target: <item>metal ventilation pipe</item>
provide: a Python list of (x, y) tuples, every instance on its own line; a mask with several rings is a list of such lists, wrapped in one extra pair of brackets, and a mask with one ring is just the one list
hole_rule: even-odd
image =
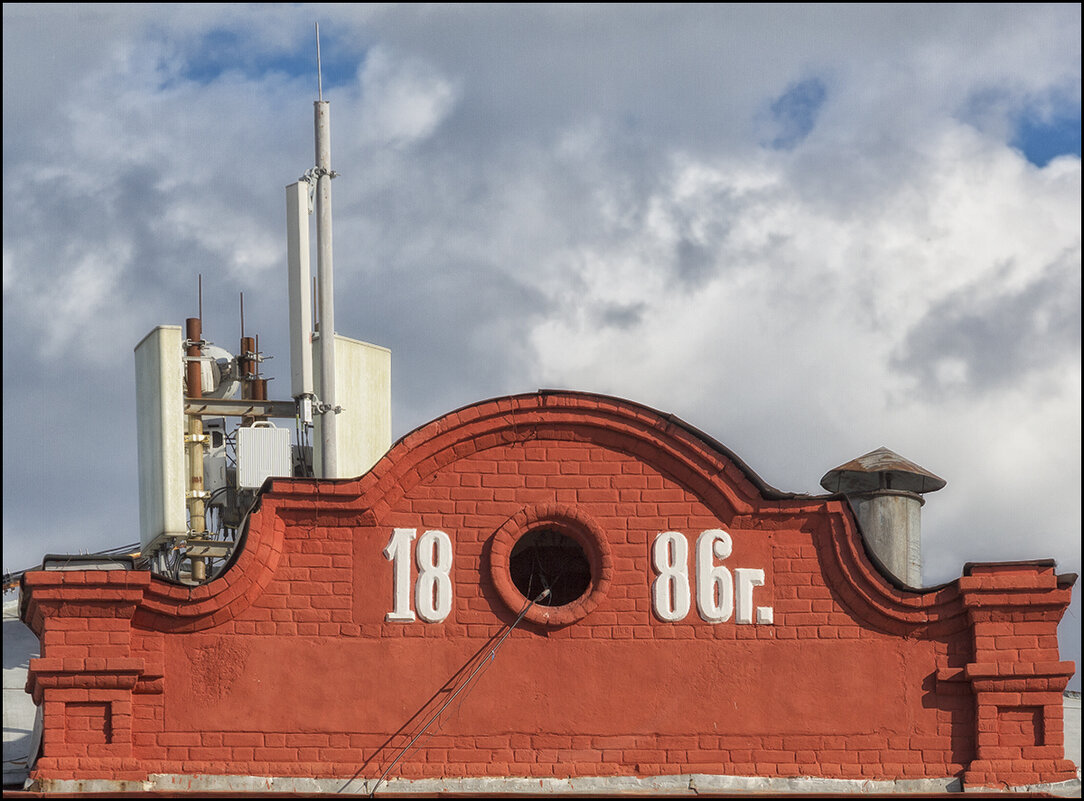
[(939, 490), (947, 484), (944, 480), (886, 448), (882, 447), (830, 471), (823, 476), (819, 484), (830, 492), (844, 494), (853, 509), (866, 546), (876, 562), (893, 577), (907, 587), (922, 587), (921, 556), (921, 508), (924, 503), (922, 494)]

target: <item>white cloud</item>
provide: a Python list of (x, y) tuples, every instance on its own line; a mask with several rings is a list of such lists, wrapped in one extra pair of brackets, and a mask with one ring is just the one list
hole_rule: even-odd
[[(885, 444), (950, 481), (925, 507), (929, 580), (950, 579), (963, 560), (1056, 556), (1069, 571), (1080, 565), (1080, 158), (1069, 156), (1037, 169), (1010, 146), (1015, 118), (1024, 112), (1054, 118), (1057, 104), (1080, 96), (1080, 6), (789, 6), (712, 6), (385, 6), (320, 8), (325, 63), (358, 63), (350, 81), (324, 88), (332, 103), (338, 325), (343, 333), (394, 347), (397, 434), (470, 400), (549, 385), (611, 392), (675, 413), (722, 441), (780, 489), (814, 491), (824, 470)], [(121, 412), (132, 407), (130, 348), (151, 326), (195, 313), (195, 273), (203, 272), (209, 337), (234, 337), (237, 290), (246, 292), (246, 315), (279, 358), (266, 366), (285, 377), (282, 189), (311, 165), (313, 75), (282, 65), (311, 50), (313, 7), (35, 7), (4, 6), (4, 262), (5, 376), (20, 376), (18, 419), (5, 403), (5, 466), (39, 447), (41, 430), (63, 443), (83, 443), (96, 420), (115, 419), (117, 454), (111, 504), (98, 503), (77, 528), (44, 493), (57, 464), (32, 465), (18, 484), (5, 481), (5, 548), (22, 567), (43, 551), (115, 545), (115, 531), (134, 526), (134, 447)], [(825, 89), (812, 126), (788, 152), (762, 149), (764, 116), (787, 89), (810, 79)], [(50, 450), (74, 485), (83, 479), (73, 445)], [(83, 382), (79, 403), (62, 408), (54, 390), (77, 374)], [(195, 80), (191, 69), (221, 55), (223, 68)], [(233, 37), (235, 52), (208, 52), (222, 31)], [(80, 542), (86, 529), (111, 539)]]
[[(976, 315), (1002, 308), (991, 302), (1046, 276), (1051, 260), (1068, 257), (1069, 271), (1057, 271), (1053, 290), (1079, 313), (1079, 159), (1037, 170), (1006, 148), (967, 148), (976, 135), (961, 129), (930, 144), (904, 181), (886, 179), (879, 205), (823, 206), (789, 178), (790, 160), (783, 156), (748, 166), (678, 159), (649, 201), (644, 223), (620, 247), (582, 248), (565, 262), (576, 275), (575, 291), (548, 290), (560, 301), (530, 334), (546, 383), (611, 392), (674, 411), (732, 444), (730, 431), (761, 452), (742, 454), (783, 490), (817, 491), (816, 481), (827, 468), (866, 451), (885, 443), (950, 479), (948, 488), (929, 505), (945, 504), (955, 525), (929, 531), (931, 553), (963, 554), (990, 548), (1022, 558), (1030, 540), (979, 545), (969, 538), (947, 547), (977, 510), (1016, 508), (1078, 565), (1079, 460), (1069, 459), (1052, 471), (1048, 452), (1079, 441), (1079, 328), (1057, 349), (1049, 348), (1012, 362), (1004, 352), (1005, 374), (994, 384), (974, 372), (991, 367), (988, 361), (968, 362), (951, 341), (930, 343), (945, 353), (931, 371), (942, 392), (920, 392), (912, 366), (893, 361), (930, 309), (966, 290), (964, 301)], [(691, 291), (681, 272), (679, 240), (684, 237), (706, 252), (708, 276)], [(614, 304), (633, 304), (638, 311), (625, 326), (607, 326), (601, 308)], [(1032, 329), (1024, 320), (994, 318), (989, 325), (1023, 333)], [(1067, 503), (1037, 509), (1025, 499), (1055, 494)], [(940, 581), (959, 568), (963, 558), (929, 570)], [(1046, 304), (1038, 308), (1039, 326), (1052, 309)]]
[(458, 93), (455, 82), (447, 78), (421, 59), (397, 57), (386, 48), (375, 46), (367, 53), (360, 71), (361, 105), (359, 113), (362, 142), (401, 148), (424, 140), (431, 136), (455, 105)]

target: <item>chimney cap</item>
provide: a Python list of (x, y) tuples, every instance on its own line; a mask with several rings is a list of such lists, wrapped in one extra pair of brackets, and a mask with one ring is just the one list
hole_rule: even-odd
[(860, 493), (883, 489), (908, 491), (921, 494), (938, 490), (946, 485), (946, 481), (885, 447), (881, 447), (827, 472), (820, 481), (821, 486), (830, 492), (839, 493)]

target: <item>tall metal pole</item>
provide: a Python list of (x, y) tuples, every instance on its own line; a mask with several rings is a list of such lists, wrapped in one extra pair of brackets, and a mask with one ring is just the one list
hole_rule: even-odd
[[(189, 499), (190, 521), (190, 534), (197, 539), (202, 538), (205, 532), (204, 474), (203, 469), (204, 438), (202, 420), (198, 415), (191, 415), (188, 423), (189, 431), (188, 444), (190, 491)], [(200, 318), (187, 318), (186, 323), (187, 355), (186, 368), (188, 398), (202, 398), (202, 368), (200, 358), (202, 354), (202, 330)], [(201, 558), (194, 557), (190, 559), (192, 580), (203, 581), (206, 577), (206, 562)]]
[(335, 339), (333, 284), (331, 184), (329, 103), (321, 99), (314, 102), (315, 142), (317, 184), (315, 193), (317, 224), (317, 265), (321, 374), (320, 399), (324, 406), (321, 424), (322, 478), (337, 478), (336, 413), (334, 345)]

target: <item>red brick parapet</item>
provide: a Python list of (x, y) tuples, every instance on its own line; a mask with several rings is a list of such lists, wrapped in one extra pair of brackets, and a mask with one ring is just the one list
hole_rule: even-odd
[[(1058, 578), (1051, 563), (971, 565), (957, 582), (916, 592), (893, 585), (869, 559), (850, 508), (842, 496), (811, 497), (774, 491), (724, 447), (680, 421), (634, 403), (582, 393), (545, 392), (486, 401), (451, 413), (403, 437), (367, 475), (349, 480), (274, 479), (262, 495), (234, 564), (223, 576), (199, 587), (179, 586), (140, 572), (33, 572), (23, 578), (23, 617), (41, 638), (43, 658), (31, 661), (27, 688), (45, 710), (44, 756), (35, 769), (36, 778), (140, 780), (151, 774), (376, 778), (405, 742), (410, 718), (444, 699), (516, 615), (516, 591), (504, 566), (518, 536), (540, 523), (566, 528), (587, 552), (596, 584), (580, 601), (526, 618), (479, 680), (489, 681), (395, 768), (401, 777), (724, 775), (890, 781), (959, 778), (969, 787), (1020, 786), (1073, 779), (1076, 771), (1063, 757), (1062, 692), (1074, 666), (1058, 660), (1056, 627), (1069, 602), (1070, 578)], [(661, 620), (651, 593), (661, 577), (653, 545), (664, 532), (689, 545), (688, 585), (695, 593), (696, 539), (717, 530), (734, 540), (729, 567), (759, 573), (761, 605), (748, 620), (704, 618), (697, 609)], [(454, 550), (451, 612), (431, 616), (391, 615), (390, 535), (397, 530), (446, 532)]]

